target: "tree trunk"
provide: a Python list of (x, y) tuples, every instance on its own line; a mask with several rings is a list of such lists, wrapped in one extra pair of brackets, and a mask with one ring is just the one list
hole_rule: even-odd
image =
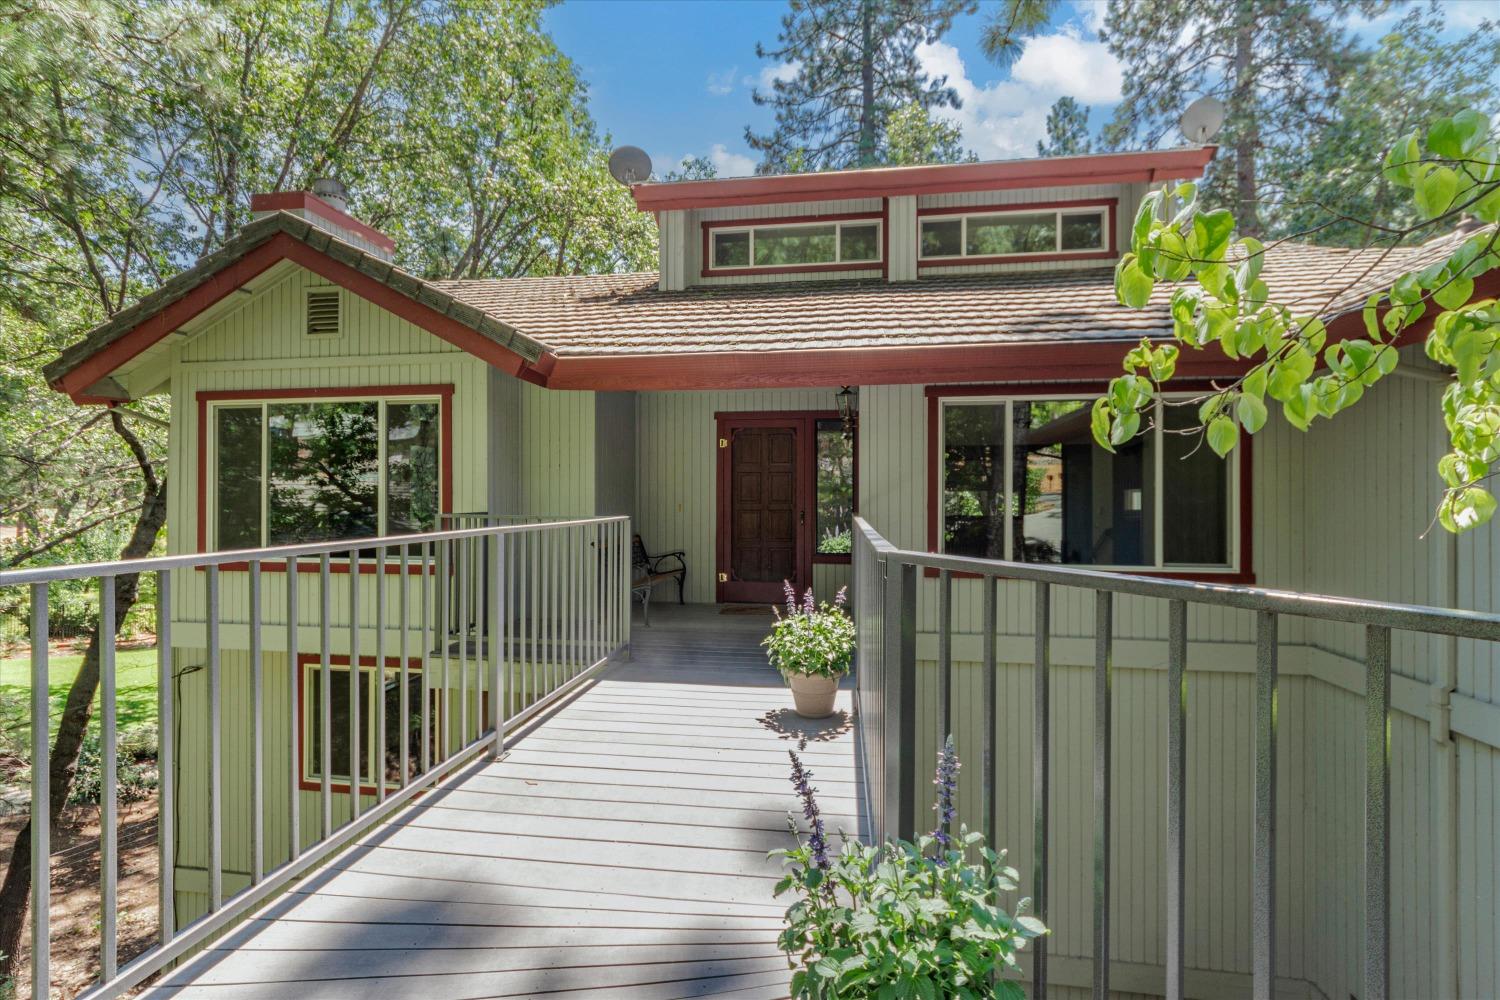
[(873, 0), (863, 0), (861, 7), (861, 103), (858, 145), (858, 166), (874, 166), (877, 162), (876, 139), (875, 105)]
[(1237, 206), (1236, 217), (1240, 235), (1261, 237), (1261, 224), (1258, 213), (1256, 158), (1258, 145), (1258, 125), (1256, 111), (1256, 83), (1254, 69), (1255, 16), (1248, 3), (1243, 3), (1239, 10), (1235, 35), (1235, 85), (1232, 99), (1235, 105), (1240, 126), (1236, 133), (1234, 147)]
[[(50, 759), (50, 791), (49, 814), (55, 826), (69, 794), (80, 749), (91, 714), (92, 702), (99, 686), (100, 628), (104, 623), (95, 624), (79, 671), (70, 688)], [(15, 957), (27, 925), (26, 918), (31, 887), (31, 825), (30, 820), (17, 832), (0, 892), (0, 981), (15, 975)], [(150, 553), (166, 519), (166, 479), (158, 480), (150, 459), (140, 441), (118, 413), (110, 413), (114, 429), (130, 449), (140, 467), (143, 480), (143, 501), (131, 535), (121, 552), (120, 559), (140, 559)], [(123, 574), (115, 578), (115, 619), (107, 625), (115, 634), (138, 598), (139, 574)]]

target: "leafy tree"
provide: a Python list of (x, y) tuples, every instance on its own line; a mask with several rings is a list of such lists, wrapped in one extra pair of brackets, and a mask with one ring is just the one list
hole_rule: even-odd
[(1408, 11), (1394, 30), (1382, 37), (1374, 50), (1363, 55), (1345, 79), (1329, 123), (1314, 136), (1292, 169), (1276, 169), (1265, 185), (1278, 208), (1274, 224), (1276, 232), (1312, 232), (1320, 244), (1358, 246), (1368, 239), (1369, 231), (1359, 220), (1377, 220), (1399, 228), (1410, 228), (1421, 219), (1408, 191), (1369, 167), (1369, 150), (1383, 147), (1391, 135), (1404, 135), (1436, 118), (1452, 115), (1465, 108), (1495, 108), (1499, 100), (1491, 61), (1463, 57), (1468, 52), (1492, 52), (1500, 42), (1495, 23), (1486, 23), (1456, 46), (1441, 42), (1446, 11), (1435, 1)]
[(776, 48), (757, 45), (757, 57), (796, 68), (791, 78), (774, 80), (770, 93), (753, 92), (755, 104), (775, 108), (775, 128), (764, 136), (746, 129), (747, 144), (762, 155), (761, 172), (785, 172), (790, 167), (812, 170), (867, 166), (882, 162), (887, 147), (891, 116), (911, 103), (926, 109), (960, 106), (960, 99), (944, 78), (931, 79), (922, 70), (914, 51), (919, 44), (936, 40), (948, 29), (955, 15), (973, 10), (973, 0), (791, 0), (789, 12), (783, 16)]
[(884, 162), (891, 165), (937, 164), (973, 161), (978, 158), (963, 146), (961, 128), (953, 122), (935, 118), (920, 104), (912, 103), (895, 111), (890, 117), (887, 136), (887, 147)]
[(981, 36), (981, 47), (988, 58), (1002, 68), (1010, 68), (1024, 51), (1024, 40), (1046, 26), (1058, 5), (1058, 0), (1003, 0), (993, 10)]
[(1093, 145), (1088, 126), (1088, 110), (1070, 96), (1062, 96), (1052, 106), (1046, 122), (1047, 142), (1037, 142), (1038, 156), (1069, 156), (1090, 153)]
[(1293, 169), (1305, 166), (1302, 155), (1313, 135), (1327, 124), (1346, 73), (1357, 61), (1357, 44), (1345, 25), (1351, 12), (1373, 13), (1385, 5), (1375, 0), (1315, 3), (1310, 0), (1162, 0), (1150, 4), (1111, 0), (1101, 36), (1124, 65), (1124, 95), (1103, 135), (1108, 146), (1153, 148), (1175, 130), (1180, 114), (1192, 99), (1202, 93), (1219, 97), (1227, 107), (1220, 153), (1208, 170), (1202, 195), (1207, 204), (1232, 208), (1242, 233), (1258, 237), (1267, 229), (1261, 206), (1268, 161)]
[(1114, 379), (1092, 410), (1094, 438), (1109, 451), (1128, 443), (1151, 416), (1175, 370), (1181, 344), (1198, 350), (1215, 344), (1228, 357), (1252, 362), (1245, 374), (1197, 400), (1197, 431), (1220, 457), (1235, 448), (1241, 433), (1256, 434), (1268, 420), (1268, 401), (1279, 403), (1286, 421), (1305, 431), (1315, 419), (1336, 417), (1399, 364), (1396, 343), (1404, 331), (1431, 312), (1433, 322), (1425, 344), (1428, 357), (1455, 373), (1443, 394), (1442, 411), (1453, 449), (1437, 465), (1446, 488), (1436, 516), (1445, 529), (1456, 532), (1482, 525), (1493, 516), (1497, 503), (1487, 483), (1500, 464), (1500, 300), (1472, 300), (1476, 279), (1500, 267), (1500, 147), (1486, 116), (1467, 109), (1407, 135), (1388, 150), (1380, 172), (1387, 183), (1408, 193), (1417, 221), (1407, 227), (1367, 223), (1387, 249), (1372, 248), (1377, 259), (1403, 238), (1447, 232), (1464, 213), (1486, 224), (1470, 235), (1432, 244), (1440, 252), (1427, 267), (1401, 275), (1387, 291), (1372, 294), (1362, 308), (1365, 335), (1329, 343), (1324, 319), (1333, 302), (1279, 301), (1260, 275), (1265, 248), (1254, 236), (1235, 237), (1236, 219), (1227, 209), (1204, 207), (1194, 184), (1169, 186), (1146, 197), (1134, 222), (1131, 249), (1118, 263), (1115, 284), (1121, 303), (1143, 308), (1158, 282), (1172, 282), (1173, 343), (1155, 345), (1145, 340), (1125, 357), (1126, 374)]
[(679, 165), (666, 173), (662, 180), (667, 182), (687, 180), (703, 180), (714, 179), (718, 177), (717, 169), (711, 160), (703, 156), (691, 156), (683, 158)]

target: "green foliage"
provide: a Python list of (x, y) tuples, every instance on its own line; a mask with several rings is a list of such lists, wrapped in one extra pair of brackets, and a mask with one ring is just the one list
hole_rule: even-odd
[(963, 146), (961, 128), (953, 122), (934, 118), (926, 107), (914, 102), (894, 111), (889, 119), (884, 162), (889, 165), (911, 165), (968, 162), (976, 161), (977, 157)]
[[(121, 804), (149, 798), (159, 784), (156, 763), (158, 749), (155, 726), (139, 726), (119, 731), (117, 740), (116, 757), (117, 795)], [(102, 747), (97, 729), (91, 728), (86, 734), (81, 746), (67, 800), (69, 805), (92, 805), (101, 802), (103, 767)]]
[[(936, 39), (948, 29), (955, 15), (974, 9), (973, 0), (904, 0), (898, 4), (880, 0), (791, 0), (789, 11), (783, 17), (776, 47), (756, 46), (757, 58), (795, 68), (788, 78), (775, 80), (769, 93), (754, 92), (755, 104), (774, 108), (775, 127), (765, 135), (746, 129), (746, 143), (762, 157), (760, 171), (777, 173), (877, 165), (890, 155), (892, 118), (913, 104), (925, 112), (935, 108), (960, 106), (959, 96), (944, 78), (932, 79), (924, 73), (914, 52), (918, 44)], [(901, 156), (920, 152), (924, 142), (932, 142), (935, 151), (947, 151), (949, 136), (928, 126), (929, 135), (914, 144), (909, 134), (902, 140)]]
[[(1197, 402), (1199, 424), (1209, 446), (1222, 457), (1236, 446), (1241, 432), (1254, 434), (1265, 425), (1270, 403), (1279, 404), (1285, 420), (1303, 431), (1317, 418), (1330, 418), (1357, 402), (1366, 390), (1397, 367), (1399, 335), (1424, 316), (1434, 316), (1425, 351), (1432, 360), (1453, 369), (1455, 377), (1443, 394), (1443, 413), (1453, 449), (1438, 465), (1446, 490), (1436, 514), (1445, 529), (1461, 532), (1491, 519), (1497, 503), (1485, 483), (1500, 460), (1500, 304), (1492, 298), (1470, 302), (1476, 277), (1500, 267), (1496, 223), (1500, 221), (1500, 149), (1485, 115), (1466, 110), (1440, 119), (1392, 144), (1379, 169), (1386, 182), (1408, 192), (1420, 218), (1411, 231), (1430, 231), (1466, 212), (1487, 225), (1468, 236), (1433, 243), (1434, 259), (1424, 268), (1401, 275), (1387, 291), (1370, 296), (1363, 309), (1365, 335), (1331, 343), (1318, 306), (1293, 309), (1277, 301), (1260, 274), (1265, 249), (1255, 237), (1235, 237), (1235, 217), (1225, 209), (1204, 209), (1195, 184), (1163, 187), (1144, 198), (1132, 230), (1132, 246), (1116, 267), (1116, 291), (1120, 302), (1139, 309), (1156, 296), (1158, 284), (1169, 283), (1174, 345), (1143, 342), (1125, 357), (1125, 372), (1094, 405), (1092, 428), (1097, 442), (1110, 450), (1135, 436), (1162, 396), (1162, 387), (1174, 374), (1179, 345), (1200, 350), (1215, 344), (1229, 359), (1253, 361), (1245, 375)], [(1408, 232), (1371, 223), (1394, 241)]]
[(1035, 34), (1048, 23), (1059, 0), (1002, 0), (992, 11), (981, 35), (981, 47), (987, 57), (998, 66), (1009, 69), (1024, 51), (1024, 39)]
[(1088, 109), (1069, 96), (1062, 96), (1053, 105), (1046, 120), (1047, 142), (1037, 142), (1038, 156), (1069, 156), (1086, 154), (1092, 151), (1093, 143), (1089, 130)]
[(799, 606), (791, 586), (787, 584), (786, 614), (777, 608), (777, 620), (762, 644), (767, 650), (768, 660), (784, 675), (800, 674), (840, 678), (849, 671), (855, 646), (856, 633), (853, 623), (842, 607), (845, 592), (841, 589), (833, 605), (825, 602), (815, 607), (810, 587)]

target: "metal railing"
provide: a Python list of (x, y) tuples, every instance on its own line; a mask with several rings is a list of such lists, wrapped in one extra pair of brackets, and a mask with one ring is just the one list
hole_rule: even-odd
[[(0, 572), (0, 590), (28, 588), (31, 619), (31, 994), (46, 999), (50, 967), (49, 586), (70, 581), (97, 582), (101, 623), (99, 729), (101, 751), (99, 980), (80, 996), (96, 1000), (120, 995), (212, 938), (455, 770), (485, 753), (499, 757), (508, 731), (566, 696), (629, 643), (630, 524), (624, 516), (475, 526), (422, 534)], [(154, 573), (157, 585), (159, 836), (159, 940), (125, 964), (119, 964), (116, 660), (114, 633), (116, 577)], [(248, 874), (248, 886), (225, 895), (225, 708), (249, 714), (247, 746), (233, 748), (248, 769)], [(178, 714), (174, 630), (178, 649), (201, 650), (207, 700), (204, 745), (178, 746), (173, 736)], [(206, 834), (206, 913), (177, 927), (178, 837), (189, 823)], [(333, 755), (334, 660), (348, 665), (346, 758)], [(267, 725), (266, 655), (286, 654), (285, 718)], [(189, 754), (206, 773), (202, 815), (185, 814), (176, 776)], [(285, 805), (287, 842), (273, 846), (266, 839), (266, 815), (275, 796)], [(274, 775), (266, 768), (267, 740), (286, 739), (287, 770)], [(249, 702), (225, 706), (225, 681), (248, 682)], [(225, 652), (241, 653), (249, 678), (226, 677)], [(304, 697), (318, 704), (315, 729), (305, 729), (297, 708)], [(387, 691), (393, 680), (397, 720), (387, 720)], [(267, 595), (278, 589), (284, 601), (273, 614)], [(361, 721), (362, 703), (376, 718)], [(226, 588), (240, 599), (226, 607)], [(373, 683), (361, 688), (367, 665)]]
[[(1251, 977), (1255, 1000), (1271, 1000), (1275, 981), (1276, 767), (1277, 738), (1278, 626), (1281, 616), (1364, 626), (1365, 635), (1364, 984), (1361, 1000), (1386, 1000), (1390, 995), (1390, 764), (1391, 644), (1392, 631), (1500, 642), (1500, 615), (1184, 581), (896, 549), (863, 519), (855, 518), (853, 557), (858, 654), (856, 693), (872, 828), (876, 836), (912, 837), (917, 828), (916, 757), (916, 692), (918, 574), (936, 574), (938, 740), (952, 731), (953, 578), (977, 577), (981, 583), (983, 717), (982, 778), (983, 832), (992, 844), (996, 811), (996, 758), (997, 587), (1002, 580), (1029, 585), (1034, 591), (1032, 780), (1033, 897), (1038, 918), (1047, 918), (1051, 720), (1050, 688), (1052, 587), (1092, 591), (1095, 609), (1093, 676), (1093, 997), (1103, 1000), (1110, 995), (1111, 732), (1114, 598), (1119, 594), (1167, 602), (1167, 668), (1162, 691), (1167, 707), (1166, 884), (1166, 998), (1182, 1000), (1185, 986), (1185, 839), (1187, 752), (1187, 617), (1189, 604), (1239, 609), (1255, 615), (1254, 796)], [(1046, 937), (1034, 941), (1032, 997), (1045, 998), (1048, 978)]]

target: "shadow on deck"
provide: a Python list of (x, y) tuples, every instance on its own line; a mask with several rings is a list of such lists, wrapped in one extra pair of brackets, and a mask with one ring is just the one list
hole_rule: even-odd
[(739, 999), (786, 997), (789, 972), (775, 944), (784, 905), (770, 896), (782, 867), (765, 852), (788, 844), (786, 812), (795, 806), (786, 753), (806, 737), (806, 755), (831, 827), (858, 831), (861, 796), (847, 690), (833, 718), (812, 724), (792, 713), (790, 695), (759, 649), (770, 615), (721, 614), (711, 606), (660, 606), (649, 629), (635, 623), (633, 660), (613, 664), (577, 695), (518, 735), (504, 761), (469, 766), (389, 824), (376, 830), (191, 963), (164, 975), (150, 997), (421, 998), (425, 1000), (549, 995), (646, 1000), (731, 995)]

